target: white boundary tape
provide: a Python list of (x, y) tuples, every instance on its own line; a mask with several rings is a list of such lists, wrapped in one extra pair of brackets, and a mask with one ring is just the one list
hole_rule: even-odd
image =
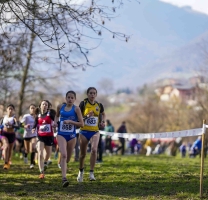
[[(134, 139), (132, 138), (141, 139), (158, 138), (175, 138), (182, 137), (197, 136), (201, 135), (206, 132), (206, 128), (208, 128), (208, 125), (205, 125), (204, 123), (203, 128), (192, 129), (188, 130), (177, 131), (171, 132), (151, 133), (118, 133), (114, 132), (98, 131), (102, 134), (107, 136), (111, 136), (117, 138), (119, 137), (129, 139)], [(76, 132), (79, 133), (79, 129), (77, 129)]]

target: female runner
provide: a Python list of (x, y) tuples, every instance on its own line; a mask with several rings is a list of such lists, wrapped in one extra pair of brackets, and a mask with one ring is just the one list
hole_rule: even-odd
[[(41, 179), (45, 178), (45, 175), (44, 175), (47, 168), (48, 167), (47, 162), (51, 155), (53, 142), (54, 138), (53, 133), (53, 129), (52, 125), (55, 117), (55, 113), (53, 110), (49, 109), (50, 103), (48, 100), (42, 100), (40, 104), (38, 109), (36, 111), (37, 117), (36, 115), (35, 122), (35, 123), (33, 127), (33, 132), (34, 134), (37, 128), (37, 130), (38, 140), (36, 145), (38, 153), (38, 162), (40, 173), (39, 179), (40, 178)], [(46, 153), (45, 157), (44, 155), (44, 149)]]
[(35, 152), (36, 144), (37, 132), (32, 133), (32, 129), (34, 125), (35, 121), (35, 112), (36, 106), (33, 104), (32, 103), (29, 107), (29, 114), (25, 114), (21, 120), (21, 125), (24, 126), (24, 135), (23, 135), (25, 151), (24, 156), (24, 161), (26, 165), (28, 161), (28, 159), (27, 157), (28, 153), (31, 153), (30, 162), (30, 168), (33, 169), (34, 167)]
[(15, 139), (16, 139), (15, 134), (15, 129), (18, 129), (19, 127), (19, 125), (15, 116), (14, 115), (15, 108), (13, 104), (9, 104), (7, 107), (7, 115), (3, 118), (1, 123), (3, 127), (2, 131), (2, 135), (1, 139), (3, 144), (4, 149), (3, 150), (5, 165), (4, 163), (3, 169), (9, 169), (10, 167), (9, 159), (11, 158), (12, 153), (14, 145)]
[(90, 167), (90, 172), (89, 177), (90, 181), (94, 181), (96, 180), (94, 176), (94, 169), (97, 157), (97, 151), (100, 134), (99, 131), (99, 125), (104, 128), (105, 124), (105, 117), (104, 108), (102, 104), (97, 102), (95, 99), (97, 95), (97, 91), (95, 87), (91, 87), (87, 89), (87, 94), (88, 98), (84, 99), (85, 100), (81, 102), (79, 106), (81, 110), (84, 120), (84, 127), (80, 129), (79, 139), (80, 143), (80, 158), (79, 171), (77, 179), (78, 183), (83, 181), (84, 167), (84, 161), (86, 154), (88, 144), (90, 140), (91, 146)]
[[(73, 91), (68, 91), (66, 94), (66, 104), (58, 105), (55, 119), (54, 126), (58, 126), (58, 130), (57, 139), (61, 157), (61, 161), (60, 166), (61, 164), (62, 178), (62, 186), (66, 188), (69, 184), (69, 183), (66, 177), (67, 165), (68, 161), (69, 162), (73, 152), (76, 142), (76, 126), (81, 127), (84, 125), (81, 112), (79, 107), (74, 105), (74, 103), (76, 99), (76, 93)], [(57, 125), (58, 118), (59, 120), (58, 124)]]

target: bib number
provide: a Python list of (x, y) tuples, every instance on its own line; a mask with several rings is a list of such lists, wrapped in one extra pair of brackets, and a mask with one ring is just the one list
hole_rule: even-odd
[(91, 117), (85, 120), (85, 125), (90, 126), (97, 126), (98, 122), (98, 117)]
[(32, 123), (31, 125), (30, 123), (27, 129), (29, 131), (31, 131), (33, 127)]
[(74, 125), (70, 124), (64, 124), (62, 120), (60, 123), (60, 131), (63, 132), (69, 132), (69, 133), (74, 131)]
[(46, 125), (41, 125), (39, 129), (42, 134), (43, 132), (46, 133), (50, 133), (51, 132), (51, 128), (50, 124), (44, 124)]

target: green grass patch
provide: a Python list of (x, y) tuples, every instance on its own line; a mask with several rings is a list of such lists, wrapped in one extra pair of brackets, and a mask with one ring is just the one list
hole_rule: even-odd
[[(153, 156), (147, 157), (138, 155), (126, 156), (118, 156), (104, 157), (104, 162), (101, 164), (96, 164), (95, 173), (96, 181), (92, 182), (89, 181), (89, 155), (87, 155), (84, 178), (84, 183), (78, 183), (76, 179), (78, 172), (78, 162), (70, 162), (68, 165), (68, 172), (67, 177), (70, 182), (69, 186), (66, 188), (62, 188), (61, 181), (61, 172), (57, 165), (57, 161), (53, 161), (52, 165), (50, 165), (46, 172), (46, 178), (43, 180), (38, 179), (39, 173), (37, 165), (33, 170), (29, 169), (29, 165), (23, 164), (23, 160), (14, 160), (10, 170), (2, 170), (3, 164), (1, 161), (0, 184), (0, 199), (15, 199), (26, 200), (45, 199), (50, 200), (61, 199), (59, 200), (68, 199), (138, 199), (169, 199), (181, 200), (186, 199), (199, 199), (200, 158), (196, 158), (192, 159), (188, 158), (171, 157), (163, 156)], [(204, 182), (204, 199), (208, 199), (208, 172), (207, 168), (208, 160), (205, 159)]]

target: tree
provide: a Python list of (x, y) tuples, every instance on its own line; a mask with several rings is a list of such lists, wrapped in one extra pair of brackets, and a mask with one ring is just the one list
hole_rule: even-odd
[[(48, 96), (46, 93), (56, 94), (61, 93), (60, 89), (61, 85), (60, 80), (65, 79), (68, 83), (72, 83), (66, 78), (70, 75), (70, 70), (65, 70), (65, 65), (63, 65), (63, 70), (60, 71), (58, 66), (56, 71), (53, 65), (58, 63), (48, 63), (47, 58), (45, 61), (40, 54), (40, 50), (36, 51), (37, 47), (41, 49), (41, 53), (46, 50), (36, 41), (35, 34), (26, 30), (23, 32), (19, 31), (14, 33), (11, 31), (6, 32), (0, 35), (0, 87), (1, 92), (0, 95), (0, 104), (4, 108), (7, 104), (12, 102), (15, 105), (17, 112), (16, 111), (17, 116), (21, 116), (25, 109), (31, 103), (38, 104), (41, 98)], [(53, 84), (48, 84), (51, 79)], [(53, 67), (53, 73), (51, 73), (52, 70), (49, 70)], [(59, 82), (59, 88), (56, 87)], [(47, 67), (44, 67), (46, 63), (47, 63)]]
[(100, 90), (104, 91), (104, 94), (108, 96), (108, 95), (113, 93), (114, 88), (114, 84), (112, 79), (106, 78), (101, 79), (98, 83), (99, 87)]
[[(84, 1), (77, 4), (75, 0), (24, 0), (2, 0), (0, 3), (0, 26), (4, 32), (6, 26), (10, 28), (11, 25), (15, 25), (18, 29), (26, 27), (28, 29), (38, 37), (44, 44), (53, 49), (58, 51), (59, 58), (63, 61), (64, 60), (72, 66), (77, 67), (81, 66), (84, 70), (86, 66), (91, 66), (91, 65), (87, 57), (88, 52), (92, 49), (85, 47), (83, 42), (83, 38), (95, 38), (95, 35), (101, 36), (103, 31), (106, 30), (110, 32), (113, 38), (121, 39), (125, 41), (129, 41), (129, 36), (122, 33), (110, 30), (106, 27), (107, 22), (114, 18), (116, 10), (123, 5), (123, 0), (111, 0), (113, 3), (106, 1), (101, 4), (99, 0)], [(73, 53), (80, 52), (85, 60), (84, 64), (79, 64), (73, 57)]]

